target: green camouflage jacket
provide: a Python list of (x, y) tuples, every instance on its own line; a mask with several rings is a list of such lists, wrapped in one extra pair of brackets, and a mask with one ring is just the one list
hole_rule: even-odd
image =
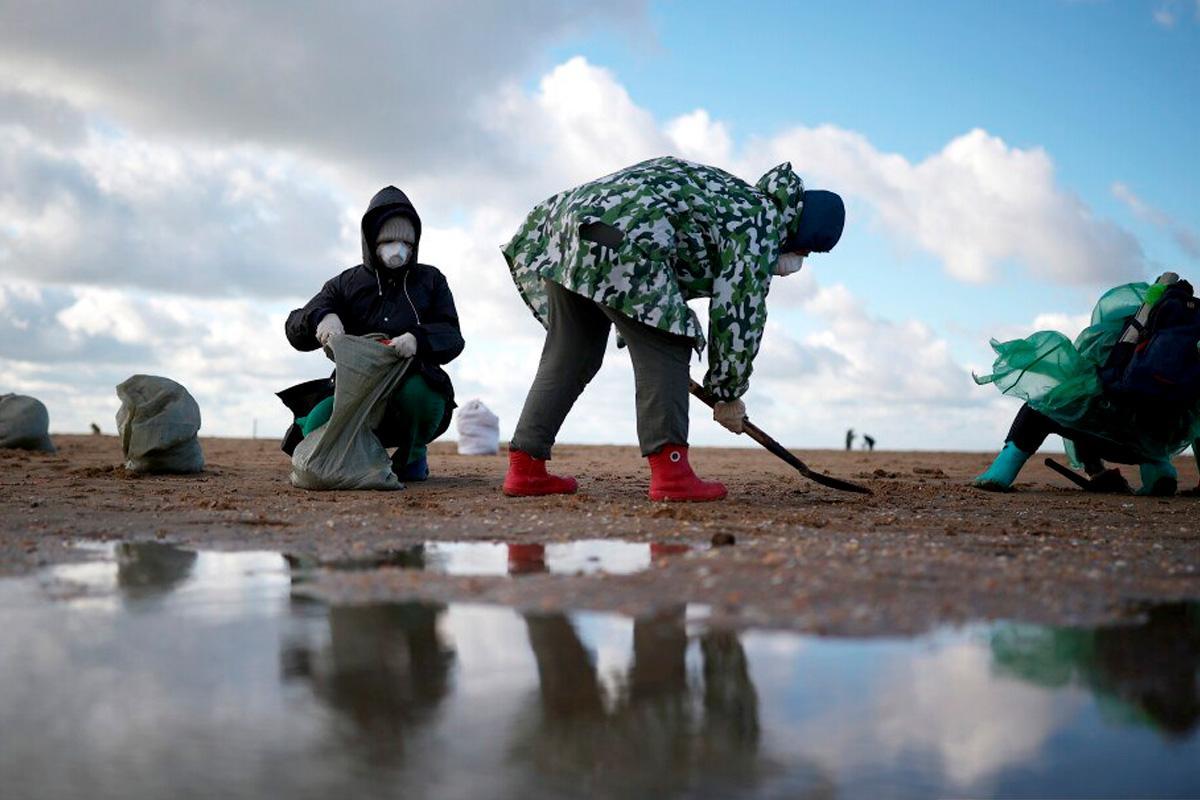
[[(705, 347), (705, 336), (687, 300), (710, 297), (706, 388), (720, 399), (731, 400), (745, 393), (766, 321), (765, 300), (781, 244), (798, 222), (804, 186), (788, 162), (772, 168), (753, 186), (722, 170), (669, 156), (645, 161), (547, 199), (532, 210), (515, 236), (502, 249), (519, 292), (538, 320), (546, 325), (547, 304), (543, 281), (550, 280), (646, 324), (693, 339), (699, 352)], [(580, 227), (600, 222), (617, 229), (624, 239), (604, 245), (580, 237)]]

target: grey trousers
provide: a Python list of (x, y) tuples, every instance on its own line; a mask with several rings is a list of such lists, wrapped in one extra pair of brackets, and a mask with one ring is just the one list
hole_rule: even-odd
[(654, 454), (668, 444), (687, 444), (688, 429), (689, 364), (694, 342), (688, 337), (665, 333), (547, 280), (546, 285), (549, 303), (548, 330), (535, 381), (530, 389), (510, 445), (538, 459), (548, 459), (557, 435), (574, 402), (602, 365), (610, 328), (615, 326), (628, 348), (634, 369), (638, 439), (643, 456)]

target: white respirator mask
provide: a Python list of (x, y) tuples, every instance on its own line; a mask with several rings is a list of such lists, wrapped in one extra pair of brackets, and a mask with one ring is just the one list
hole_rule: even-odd
[(780, 256), (773, 270), (773, 275), (782, 277), (790, 275), (800, 271), (805, 260), (805, 256), (794, 253), (783, 253)]
[(377, 246), (376, 253), (387, 268), (396, 269), (405, 265), (411, 256), (413, 247), (410, 243), (397, 241), (398, 242), (386, 242)]

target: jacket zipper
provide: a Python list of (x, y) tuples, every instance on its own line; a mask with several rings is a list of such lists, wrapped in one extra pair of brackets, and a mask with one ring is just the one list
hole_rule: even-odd
[(404, 277), (403, 284), (404, 292), (413, 311), (418, 326), (422, 324), (417, 310), (409, 294), (407, 287), (407, 282), (410, 271), (406, 270)]

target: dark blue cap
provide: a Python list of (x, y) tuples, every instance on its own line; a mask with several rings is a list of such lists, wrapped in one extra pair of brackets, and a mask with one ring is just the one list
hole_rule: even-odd
[(839, 241), (844, 227), (845, 219), (845, 208), (843, 200), (838, 194), (823, 190), (810, 190), (803, 193), (803, 205), (796, 232), (785, 241), (782, 247), (782, 252), (829, 252)]

